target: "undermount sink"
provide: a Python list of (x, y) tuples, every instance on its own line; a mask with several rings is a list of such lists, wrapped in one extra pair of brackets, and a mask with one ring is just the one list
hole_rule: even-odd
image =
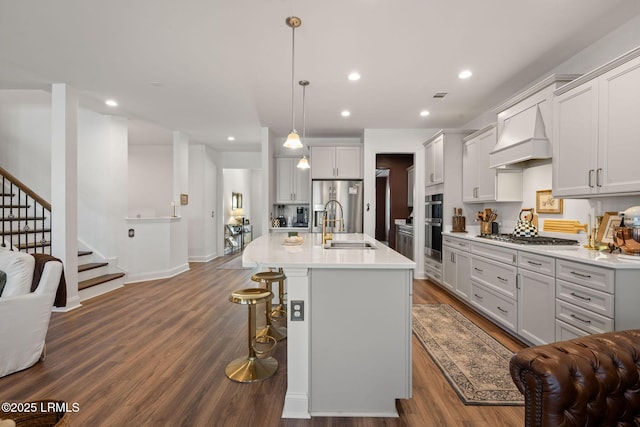
[(377, 249), (375, 245), (370, 242), (364, 241), (330, 241), (325, 244), (323, 248), (328, 249)]

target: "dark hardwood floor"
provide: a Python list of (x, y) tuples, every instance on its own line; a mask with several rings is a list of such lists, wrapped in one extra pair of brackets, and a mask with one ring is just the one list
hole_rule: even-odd
[[(0, 401), (23, 402), (44, 399), (55, 399), (78, 404), (79, 411), (70, 415), (73, 426), (407, 426), (523, 426), (524, 408), (509, 406), (465, 406), (417, 340), (413, 337), (413, 399), (397, 401), (400, 418), (315, 418), (311, 420), (280, 419), (286, 388), (286, 346), (284, 342), (273, 352), (281, 366), (272, 378), (255, 384), (237, 384), (225, 378), (224, 369), (229, 361), (246, 353), (246, 307), (230, 303), (227, 297), (232, 290), (252, 286), (250, 280), (251, 270), (218, 269), (229, 257), (222, 257), (207, 263), (192, 263), (190, 271), (170, 279), (137, 283), (85, 302), (81, 308), (67, 313), (53, 313), (47, 340), (47, 359), (24, 371), (0, 378)], [(524, 346), (455, 300), (437, 286), (425, 280), (414, 280), (414, 303), (450, 303), (514, 352)]]

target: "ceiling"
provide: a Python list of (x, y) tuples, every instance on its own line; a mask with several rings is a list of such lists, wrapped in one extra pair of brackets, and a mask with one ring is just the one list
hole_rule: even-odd
[[(286, 16), (300, 16), (303, 25), (295, 30), (295, 97), (296, 127), (301, 134), (302, 122), (301, 106), (302, 92), (297, 80), (310, 80), (306, 95), (306, 137), (359, 137), (365, 128), (457, 128), (505, 100), (604, 35), (640, 13), (638, 0), (180, 0), (0, 0), (0, 88), (48, 88), (51, 83), (66, 83), (79, 92), (82, 104), (99, 112), (129, 116), (131, 143), (171, 143), (172, 130), (184, 131), (191, 141), (206, 144), (220, 150), (260, 150), (261, 127), (268, 127), (276, 136), (285, 136), (291, 128), (291, 60), (292, 30), (285, 23)], [(102, 104), (106, 98), (115, 98), (120, 104), (115, 110)], [(456, 75), (466, 67), (475, 73), (464, 81)], [(362, 79), (352, 83), (346, 76), (357, 69)], [(447, 92), (445, 99), (433, 99), (434, 92)], [(425, 118), (417, 114), (425, 108), (432, 113)], [(351, 110), (351, 117), (340, 117), (343, 109)], [(236, 140), (226, 141), (231, 134)]]

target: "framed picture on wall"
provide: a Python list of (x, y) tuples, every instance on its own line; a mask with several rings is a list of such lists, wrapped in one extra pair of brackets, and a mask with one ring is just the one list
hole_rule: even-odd
[(555, 198), (552, 195), (552, 190), (542, 190), (536, 191), (536, 212), (544, 214), (563, 214), (563, 199)]
[(615, 228), (619, 226), (622, 219), (619, 217), (617, 212), (605, 212), (602, 221), (599, 226), (598, 233), (596, 237), (596, 241), (600, 243), (613, 244), (613, 237)]

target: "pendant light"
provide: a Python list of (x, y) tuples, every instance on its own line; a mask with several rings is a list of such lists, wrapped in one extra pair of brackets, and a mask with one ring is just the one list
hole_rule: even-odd
[[(305, 108), (306, 88), (310, 83), (306, 80), (302, 80), (298, 82), (303, 88), (302, 112), (303, 118), (303, 123), (302, 142), (306, 141), (306, 117)], [(308, 160), (304, 154), (303, 156), (299, 161), (296, 168), (305, 169), (309, 169), (310, 165)]]
[(291, 130), (284, 144), (284, 147), (294, 149), (302, 147), (299, 136), (295, 129), (294, 97), (295, 79), (294, 69), (295, 61), (295, 29), (301, 26), (301, 19), (294, 16), (286, 17), (285, 23), (292, 29), (292, 46), (291, 91), (291, 101), (292, 123)]

